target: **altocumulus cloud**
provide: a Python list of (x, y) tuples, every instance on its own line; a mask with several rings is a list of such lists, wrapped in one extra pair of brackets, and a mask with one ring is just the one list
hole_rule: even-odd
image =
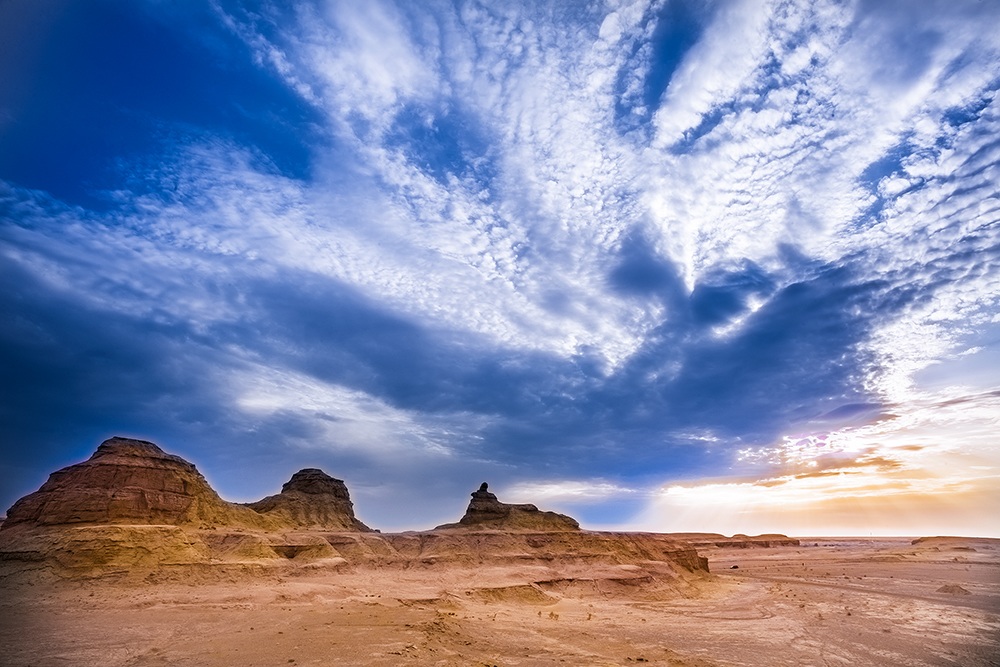
[[(205, 6), (13, 0), (0, 8), (0, 334), (3, 503), (35, 488), (51, 468), (77, 460), (113, 432), (146, 436), (195, 461), (226, 497), (251, 500), (272, 492), (294, 469), (315, 464), (348, 481), (364, 521), (383, 528), (418, 528), (453, 519), (482, 477), (515, 500), (546, 502), (591, 524), (664, 529), (804, 529), (805, 508), (841, 530), (869, 530), (863, 515), (896, 522), (910, 507), (948, 525), (939, 498), (951, 493), (956, 511), (973, 512), (968, 531), (1000, 534), (996, 520), (973, 508), (995, 500), (1000, 456), (989, 435), (996, 408), (1000, 183), (1000, 41), (993, 30), (1000, 8), (980, 2), (913, 3), (652, 0), (596, 3), (384, 2), (212, 3)], [(731, 507), (698, 512), (706, 497), (728, 498)], [(840, 501), (865, 496), (867, 515)]]

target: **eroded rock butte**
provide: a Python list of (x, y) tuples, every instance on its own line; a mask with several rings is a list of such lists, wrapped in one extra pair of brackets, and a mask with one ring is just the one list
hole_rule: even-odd
[(107, 576), (150, 582), (169, 577), (235, 576), (233, 571), (261, 576), (297, 568), (301, 571), (371, 568), (539, 566), (552, 573), (551, 587), (595, 587), (594, 580), (626, 580), (651, 594), (681, 577), (708, 572), (707, 562), (691, 545), (662, 534), (583, 531), (573, 518), (526, 504), (502, 504), (485, 484), (475, 493), (462, 520), (428, 531), (381, 535), (357, 519), (346, 484), (313, 467), (296, 472), (279, 493), (245, 505), (227, 502), (214, 491), (194, 465), (146, 441), (116, 437), (103, 442), (88, 460), (54, 472), (38, 491), (15, 502), (0, 530), (0, 576), (31, 574), (64, 578)]
[(464, 529), (487, 529), (511, 531), (548, 531), (555, 532), (580, 530), (579, 522), (568, 516), (550, 511), (540, 511), (534, 504), (508, 504), (500, 502), (495, 494), (488, 491), (488, 485), (485, 481), (477, 491), (471, 493), (472, 498), (464, 516), (456, 523), (440, 525), (435, 530)]
[(283, 524), (305, 528), (352, 531), (373, 532), (370, 528), (356, 518), (347, 487), (342, 480), (336, 479), (316, 468), (308, 468), (296, 472), (289, 481), (284, 484), (280, 493), (249, 504), (250, 508), (262, 514), (279, 518)]

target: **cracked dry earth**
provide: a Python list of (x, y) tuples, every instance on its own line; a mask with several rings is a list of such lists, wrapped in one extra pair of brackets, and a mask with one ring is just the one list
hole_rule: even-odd
[(176, 582), (139, 586), (101, 581), (34, 585), (5, 583), (0, 603), (0, 662), (9, 667), (64, 665), (76, 667), (160, 666), (419, 665), (809, 665), (960, 665), (964, 667), (1000, 665), (1000, 540), (973, 540), (914, 546), (908, 540), (816, 540), (794, 547), (704, 550), (714, 574), (679, 582), (671, 594), (644, 595), (641, 586), (578, 585), (562, 585), (558, 566), (464, 568), (440, 566), (409, 570), (334, 572), (312, 567), (266, 581), (249, 576), (213, 583)]

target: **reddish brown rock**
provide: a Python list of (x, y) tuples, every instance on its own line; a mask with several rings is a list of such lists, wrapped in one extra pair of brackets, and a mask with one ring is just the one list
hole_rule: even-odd
[(71, 579), (109, 576), (135, 581), (238, 576), (251, 572), (266, 576), (296, 568), (398, 568), (536, 564), (562, 568), (566, 575), (531, 584), (564, 592), (602, 593), (610, 586), (642, 589), (647, 597), (671, 593), (678, 577), (706, 573), (708, 562), (691, 547), (668, 536), (580, 531), (578, 523), (568, 516), (539, 510), (534, 505), (501, 503), (485, 484), (474, 493), (463, 520), (434, 531), (386, 535), (372, 531), (356, 518), (346, 485), (317, 469), (305, 469), (292, 476), (279, 493), (247, 506), (223, 501), (190, 462), (164, 452), (151, 442), (114, 437), (104, 442), (89, 460), (54, 472), (40, 490), (21, 499), (11, 508), (0, 532), (0, 579), (6, 576)]
[(500, 502), (494, 494), (488, 491), (488, 485), (484, 482), (478, 491), (472, 492), (472, 498), (464, 516), (456, 523), (438, 526), (435, 530), (459, 529), (489, 529), (513, 531), (577, 531), (581, 528), (576, 520), (568, 516), (548, 511), (540, 511), (534, 504), (508, 504)]
[(115, 437), (102, 443), (89, 460), (54, 472), (38, 491), (22, 498), (11, 507), (0, 530), (7, 530), (16, 526), (50, 526), (114, 524), (213, 526), (217, 525), (273, 528), (273, 522), (244, 507), (222, 500), (192, 464), (177, 456), (168, 454), (151, 442)]
[(280, 493), (247, 505), (252, 509), (266, 516), (272, 516), (289, 526), (341, 531), (373, 532), (370, 528), (356, 518), (348, 490), (343, 481), (332, 477), (318, 469), (308, 468), (296, 472), (288, 482), (284, 484)]

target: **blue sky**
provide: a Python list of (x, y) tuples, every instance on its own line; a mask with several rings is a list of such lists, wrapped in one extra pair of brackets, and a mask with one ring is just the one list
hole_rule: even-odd
[(1000, 534), (1000, 443), (1000, 36), (1000, 4), (985, 2), (704, 1), (508, 2), (117, 2), (97, 0), (7, 0), (0, 9), (0, 505), (36, 489), (51, 470), (86, 458), (105, 436), (144, 436), (193, 461), (227, 500), (250, 501), (272, 493), (297, 469), (315, 465), (348, 482), (361, 520), (384, 529), (426, 528), (461, 515), (469, 492), (486, 479), (502, 498), (572, 513), (587, 527), (811, 534)]

